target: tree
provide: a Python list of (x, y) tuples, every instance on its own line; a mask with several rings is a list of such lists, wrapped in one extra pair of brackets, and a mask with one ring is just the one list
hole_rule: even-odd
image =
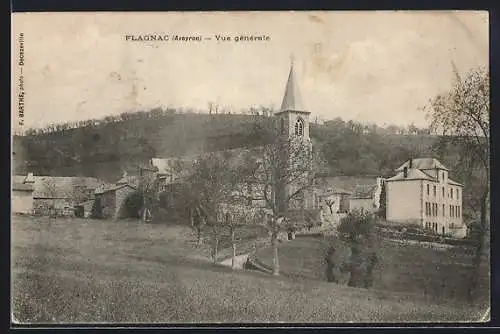
[(353, 211), (341, 219), (340, 225), (338, 227), (338, 234), (341, 240), (347, 243), (351, 250), (351, 257), (349, 262), (342, 265), (342, 270), (351, 272), (348, 285), (356, 287), (367, 287), (371, 286), (373, 280), (372, 273), (373, 268), (377, 261), (376, 249), (377, 245), (377, 240), (375, 226), (375, 218), (373, 214), (359, 211)]
[(259, 213), (258, 209), (252, 207), (238, 202), (238, 196), (234, 196), (232, 203), (224, 203), (221, 207), (221, 213), (220, 221), (222, 221), (223, 226), (227, 228), (229, 233), (232, 250), (232, 268), (235, 269), (236, 249), (236, 240), (235, 235), (236, 229), (240, 226), (254, 224), (258, 223), (259, 219)]
[(152, 218), (152, 213), (157, 207), (159, 190), (158, 192), (158, 181), (156, 177), (157, 168), (152, 166), (140, 166), (139, 169), (139, 188), (138, 190), (142, 197), (141, 218), (143, 222), (149, 222)]
[(190, 213), (190, 222), (192, 227), (197, 230), (199, 240), (201, 233), (201, 229), (205, 226), (209, 227), (212, 235), (212, 259), (216, 264), (218, 253), (218, 248), (221, 234), (226, 223), (225, 208), (226, 203), (231, 203), (234, 196), (233, 191), (238, 181), (239, 176), (237, 172), (231, 164), (233, 162), (230, 151), (222, 154), (216, 152), (207, 154), (199, 157), (193, 164), (191, 174), (187, 177), (186, 193), (188, 209)]
[(386, 218), (386, 212), (387, 208), (386, 197), (387, 199), (386, 190), (386, 182), (384, 181), (382, 181), (381, 187), (381, 191), (379, 201), (380, 205), (379, 207), (378, 214), (379, 218), (383, 219), (384, 221)]
[(441, 140), (455, 144), (459, 151), (458, 171), (462, 176), (466, 187), (475, 181), (475, 186), (480, 188), (477, 195), (478, 201), (472, 203), (472, 209), (479, 213), (479, 224), (478, 229), (479, 237), (473, 262), (474, 273), (471, 277), (469, 289), (469, 297), (471, 301), (478, 282), (480, 264), (484, 248), (484, 240), (488, 230), (487, 212), (489, 196), (489, 177), (490, 173), (489, 158), (489, 143), (490, 135), (489, 128), (490, 98), (489, 73), (486, 68), (478, 68), (470, 70), (463, 79), (454, 67), (455, 77), (450, 92), (440, 95), (429, 101), (429, 105), (425, 109), (430, 117), (432, 130), (441, 134)]
[(267, 208), (267, 227), (271, 236), (271, 242), (274, 254), (273, 259), (273, 275), (279, 275), (278, 236), (280, 231), (289, 227), (290, 222), (287, 218), (289, 207), (304, 207), (307, 194), (313, 184), (313, 180), (316, 154), (312, 150), (310, 144), (301, 137), (284, 138), (279, 135), (277, 123), (267, 121), (268, 128), (263, 131), (263, 135), (268, 136), (265, 141), (271, 144), (264, 146), (253, 160), (253, 170), (246, 182), (254, 184), (258, 187)]
[(333, 215), (333, 210), (332, 208), (335, 203), (336, 202), (332, 199), (326, 199), (325, 202), (325, 204), (329, 207), (331, 215), (332, 213)]

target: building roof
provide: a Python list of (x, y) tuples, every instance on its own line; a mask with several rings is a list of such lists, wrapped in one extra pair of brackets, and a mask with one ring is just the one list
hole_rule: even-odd
[(349, 193), (351, 193), (359, 186), (373, 186), (377, 184), (377, 178), (370, 176), (335, 176), (331, 177), (320, 177), (316, 179), (316, 187), (326, 190), (330, 188), (340, 189)]
[(301, 96), (297, 82), (295, 77), (296, 77), (294, 69), (293, 62), (290, 67), (290, 70), (287, 82), (285, 87), (285, 91), (280, 110), (278, 113), (288, 111), (296, 111), (310, 113), (305, 110), (303, 105)]
[(408, 172), (406, 179), (404, 176), (404, 171), (402, 171), (398, 173), (394, 176), (390, 178), (389, 177), (386, 181), (390, 181), (411, 180), (423, 180), (436, 181), (436, 179), (432, 177), (418, 169), (412, 168), (413, 169), (408, 169), (407, 174)]
[(139, 183), (139, 176), (125, 175), (116, 182), (116, 185), (124, 185), (129, 184), (127, 185), (137, 186)]
[(122, 183), (124, 184), (106, 184), (99, 187), (95, 189), (94, 193), (97, 195), (97, 194), (101, 194), (118, 190), (119, 189), (126, 187), (129, 187), (134, 189), (138, 188), (135, 185), (127, 183)]
[(33, 191), (33, 187), (32, 184), (28, 184), (15, 182), (12, 185), (12, 190), (15, 191)]
[(464, 185), (456, 181), (452, 180), (448, 178), (448, 184), (460, 186), (462, 186)]
[(321, 192), (320, 196), (327, 196), (333, 194), (351, 194), (351, 192), (342, 188), (334, 186), (335, 187), (332, 187), (324, 188), (322, 194)]
[(34, 183), (34, 178), (33, 173), (29, 173), (26, 175), (12, 175), (12, 182), (15, 183), (23, 184), (25, 183), (27, 184)]
[[(423, 170), (430, 169), (439, 169), (448, 170), (443, 164), (436, 159), (434, 158), (417, 158), (415, 159), (411, 159), (412, 161), (412, 168)], [(396, 172), (398, 172), (402, 171), (405, 167), (409, 168), (410, 159), (402, 165), (398, 168), (397, 167)]]
[(68, 199), (76, 197), (75, 191), (76, 187), (81, 187), (92, 190), (96, 188), (104, 182), (94, 177), (65, 177), (43, 176), (34, 176), (34, 189), (33, 198), (64, 198)]
[(352, 193), (350, 197), (352, 199), (372, 199), (377, 189), (377, 185), (375, 184), (371, 184), (373, 185), (360, 185), (356, 187), (355, 188)]

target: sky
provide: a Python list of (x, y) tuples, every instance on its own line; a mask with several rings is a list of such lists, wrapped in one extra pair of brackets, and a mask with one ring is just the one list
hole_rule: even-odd
[[(148, 13), (13, 13), (12, 66), (13, 119), (17, 120), (20, 67), (18, 35), (24, 34), (24, 64), (22, 68), (24, 87), (24, 127), (39, 127), (47, 124), (96, 118), (160, 106), (207, 109), (209, 101), (237, 112), (243, 108), (263, 106), (280, 108), (292, 55), (303, 102), (313, 118), (330, 119), (337, 117), (369, 123), (426, 126), (425, 114), (420, 110), (430, 98), (449, 89), (453, 78), (452, 60), (462, 75), (472, 68), (489, 64), (488, 12), (407, 12), (403, 11), (369, 12), (350, 12)], [(213, 37), (199, 42), (127, 42), (124, 36), (152, 34)], [(233, 37), (241, 35), (267, 35), (270, 40), (253, 42), (217, 42), (215, 34)]]

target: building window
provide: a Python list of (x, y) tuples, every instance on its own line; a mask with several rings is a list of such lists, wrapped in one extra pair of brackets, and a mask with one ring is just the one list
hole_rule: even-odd
[(461, 211), (460, 206), (457, 206), (457, 209), (458, 217), (461, 217)]
[(282, 117), (280, 120), (280, 130), (282, 135), (286, 134), (285, 133), (285, 121)]
[(295, 135), (299, 136), (303, 136), (304, 132), (304, 120), (303, 122), (302, 118), (298, 118), (296, 122), (295, 123)]
[(442, 187), (442, 196), (444, 199), (445, 195), (445, 189), (446, 188)]
[(450, 196), (453, 200), (453, 188), (450, 188)]
[(429, 195), (430, 191), (429, 192), (430, 186), (428, 183), (427, 185), (427, 195)]
[(433, 195), (436, 196), (436, 187), (434, 184), (433, 189)]
[(459, 192), (457, 187), (456, 192), (456, 198), (458, 201), (459, 198), (459, 196), (458, 192)]
[(454, 209), (453, 211), (453, 207), (454, 206), (450, 205), (450, 217), (454, 217), (453, 213)]
[(430, 204), (431, 203), (427, 202), (425, 204), (425, 212), (426, 216), (430, 216)]
[(443, 204), (442, 207), (442, 214), (444, 218), (445, 216), (445, 204)]

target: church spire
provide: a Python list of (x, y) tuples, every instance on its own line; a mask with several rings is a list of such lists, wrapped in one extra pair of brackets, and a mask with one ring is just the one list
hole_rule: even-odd
[(305, 111), (303, 106), (301, 97), (298, 86), (296, 80), (296, 75), (294, 69), (294, 60), (292, 54), (291, 61), (290, 70), (281, 107), (279, 112), (286, 111)]

